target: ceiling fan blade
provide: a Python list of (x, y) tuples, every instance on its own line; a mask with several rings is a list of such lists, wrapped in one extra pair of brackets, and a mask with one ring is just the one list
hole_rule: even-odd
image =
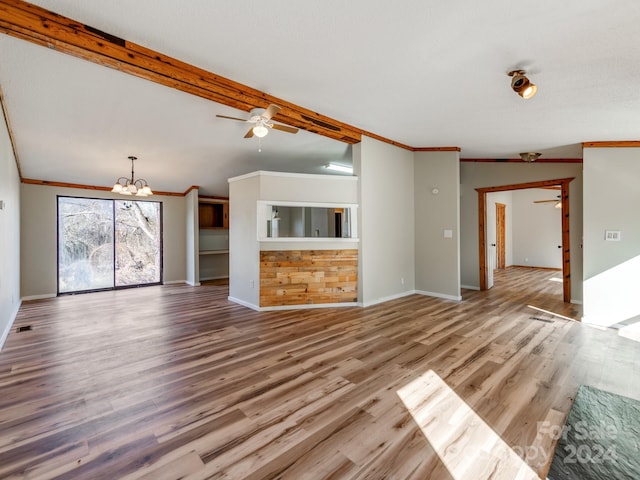
[(294, 134), (298, 132), (298, 129), (296, 128), (284, 125), (277, 124), (273, 124), (271, 128), (289, 133), (294, 133)]
[(560, 201), (556, 199), (554, 200), (538, 200), (532, 202), (534, 203), (543, 203), (554, 202), (558, 202)]
[(270, 104), (266, 110), (261, 115), (264, 119), (269, 120), (281, 110), (281, 107), (278, 106), (273, 104)]
[(246, 119), (241, 119), (239, 118), (222, 115), (216, 115), (216, 117), (228, 119), (240, 121), (244, 122), (248, 122), (247, 121)]
[(245, 135), (244, 138), (252, 138), (254, 136), (253, 129), (252, 127)]

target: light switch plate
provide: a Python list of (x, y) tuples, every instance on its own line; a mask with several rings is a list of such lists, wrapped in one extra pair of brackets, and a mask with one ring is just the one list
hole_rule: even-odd
[(606, 230), (605, 233), (605, 240), (608, 241), (620, 241), (621, 239), (621, 231)]
[(453, 231), (450, 229), (445, 229), (444, 232), (444, 238), (453, 238)]

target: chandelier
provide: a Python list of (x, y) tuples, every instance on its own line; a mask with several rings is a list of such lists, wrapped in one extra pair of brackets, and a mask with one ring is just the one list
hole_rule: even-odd
[(143, 197), (154, 195), (146, 180), (142, 179), (135, 179), (134, 174), (134, 162), (138, 157), (132, 156), (127, 157), (131, 160), (131, 178), (123, 177), (118, 178), (111, 191), (111, 192), (126, 195), (133, 195)]

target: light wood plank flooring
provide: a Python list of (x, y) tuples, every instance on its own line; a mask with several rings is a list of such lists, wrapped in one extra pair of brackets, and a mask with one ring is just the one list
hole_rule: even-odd
[[(560, 273), (517, 268), (496, 273), (496, 288), (487, 292), (464, 291), (461, 303), (415, 295), (371, 307), (273, 312), (255, 312), (227, 301), (228, 287), (217, 284), (194, 287), (174, 285), (72, 296), (24, 303), (0, 356), (0, 478), (7, 479), (297, 479), (534, 479), (547, 470), (554, 441), (549, 427), (563, 423), (580, 383), (640, 398), (640, 344), (619, 336), (617, 332), (597, 330), (528, 306), (578, 319), (581, 308), (561, 303), (562, 283), (549, 280)], [(17, 332), (16, 328), (28, 326), (33, 330)]]

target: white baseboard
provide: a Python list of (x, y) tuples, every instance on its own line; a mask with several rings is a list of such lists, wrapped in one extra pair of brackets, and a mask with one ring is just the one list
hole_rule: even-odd
[(248, 302), (244, 301), (234, 297), (228, 296), (228, 300), (256, 311), (260, 311), (260, 307), (257, 306)]
[(392, 295), (383, 297), (365, 302), (361, 302), (361, 306), (366, 307), (375, 305), (389, 301), (405, 297), (416, 293), (414, 289), (410, 291), (407, 291)]
[(188, 284), (186, 280), (171, 280), (169, 281), (163, 281), (163, 285), (184, 284)]
[(471, 290), (480, 291), (480, 287), (478, 286), (465, 285), (461, 285), (461, 288)]
[(21, 300), (23, 301), (27, 301), (43, 299), (54, 298), (58, 295), (55, 294), (45, 294), (41, 295), (37, 295), (22, 297)]
[(462, 297), (459, 295), (457, 296), (433, 292), (416, 290), (415, 293), (417, 294), (444, 299), (456, 301), (461, 301)]
[(258, 311), (273, 311), (288, 310), (307, 309), (326, 308), (349, 307), (356, 307), (360, 305), (356, 302), (342, 302), (340, 303), (314, 304), (291, 305), (275, 306), (263, 307), (259, 307)]
[(582, 305), (583, 303), (583, 301), (582, 300), (574, 299), (570, 299), (570, 303), (573, 304)]
[(0, 336), (0, 351), (1, 351), (14, 323), (21, 305), (21, 301), (19, 301), (15, 309), (9, 317), (9, 321), (6, 327)]
[(195, 282), (185, 281), (186, 284), (192, 286), (199, 286), (201, 285), (200, 282)]

